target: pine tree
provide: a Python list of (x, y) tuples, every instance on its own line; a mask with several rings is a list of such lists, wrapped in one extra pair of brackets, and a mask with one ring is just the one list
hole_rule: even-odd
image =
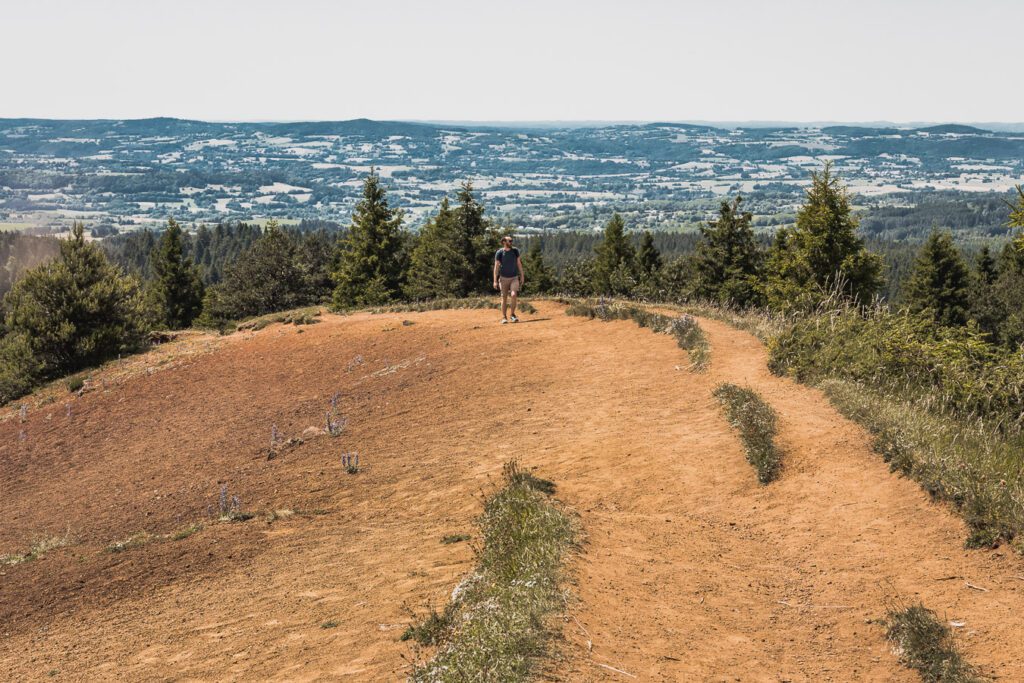
[(407, 236), (403, 229), (401, 212), (390, 207), (378, 174), (372, 170), (364, 182), (362, 200), (357, 204), (348, 233), (342, 242), (339, 266), (334, 274), (334, 305), (340, 308), (384, 304), (396, 298), (402, 290), (406, 277), (407, 256), (405, 251)]
[(756, 241), (752, 226), (752, 213), (740, 211), (741, 197), (737, 196), (733, 203), (723, 200), (720, 205), (718, 218), (701, 227), (701, 240), (694, 255), (694, 267), (696, 278), (694, 292), (697, 296), (714, 300), (725, 305), (745, 307), (759, 303), (757, 282), (761, 271), (764, 256)]
[(993, 339), (998, 338), (999, 325), (1003, 318), (1000, 307), (995, 295), (995, 284), (999, 275), (996, 262), (988, 245), (983, 245), (976, 259), (972, 280), (970, 298), (970, 317), (977, 322), (979, 328)]
[(306, 275), (297, 263), (295, 241), (279, 227), (276, 221), (270, 221), (259, 239), (229, 267), (222, 282), (208, 289), (204, 305), (204, 317), (213, 322), (243, 318), (294, 308), (311, 303)]
[(201, 311), (203, 298), (203, 287), (197, 267), (183, 255), (182, 229), (173, 219), (169, 219), (167, 227), (154, 250), (151, 260), (153, 278), (148, 287), (147, 298), (154, 313), (156, 324), (172, 329), (188, 328)]
[(641, 280), (645, 282), (650, 282), (656, 279), (663, 265), (661, 254), (655, 246), (653, 236), (649, 230), (645, 230), (642, 236), (639, 250), (637, 256), (637, 264)]
[(792, 228), (779, 230), (768, 256), (766, 291), (769, 305), (780, 309), (818, 303), (835, 292), (861, 303), (869, 301), (882, 287), (881, 260), (867, 250), (862, 239), (855, 236), (858, 222), (851, 209), (846, 189), (831, 172), (831, 163), (826, 163), (824, 171), (812, 173), (812, 183), (805, 203), (798, 211), (796, 224)]
[(544, 294), (553, 292), (556, 287), (556, 279), (554, 271), (545, 264), (543, 256), (543, 246), (541, 236), (531, 239), (529, 248), (524, 261), (524, 268), (530, 276), (531, 290)]
[(466, 265), (458, 295), (465, 296), (475, 293), (490, 292), (494, 254), (499, 245), (499, 238), (484, 215), (486, 209), (474, 196), (471, 181), (464, 182), (456, 196), (458, 205), (454, 212), (454, 217), (457, 228), (457, 244), (461, 257), (460, 261)]
[(990, 286), (995, 282), (998, 276), (998, 272), (995, 259), (991, 254), (990, 248), (987, 244), (982, 246), (976, 260), (976, 273), (979, 281), (985, 285)]
[[(992, 287), (993, 296), (997, 310), (996, 321), (998, 341), (1011, 348), (1016, 349), (1024, 344), (1024, 279), (1024, 232), (1003, 247), (998, 264), (998, 276)], [(1024, 198), (1021, 203), (1024, 208)]]
[(61, 242), (59, 257), (27, 272), (4, 298), (5, 324), (9, 334), (26, 344), (41, 376), (50, 377), (97, 364), (120, 353), (136, 349), (143, 343), (148, 329), (139, 282), (111, 264), (99, 247), (84, 240), (84, 225), (77, 223), (73, 225), (71, 238)]
[(465, 247), (455, 215), (450, 207), (449, 200), (445, 196), (438, 211), (421, 230), (417, 243), (411, 254), (410, 272), (412, 276), (405, 285), (405, 294), (413, 299), (422, 299), (463, 296), (473, 267), (459, 247)]
[(912, 312), (929, 312), (938, 324), (946, 326), (960, 326), (966, 323), (969, 309), (970, 271), (953, 242), (950, 234), (934, 231), (920, 251), (907, 286), (906, 299)]
[(625, 234), (625, 223), (619, 214), (615, 212), (604, 228), (604, 238), (595, 248), (596, 256), (593, 268), (594, 288), (597, 293), (609, 295), (616, 294), (628, 294), (635, 284), (635, 252), (633, 246)]

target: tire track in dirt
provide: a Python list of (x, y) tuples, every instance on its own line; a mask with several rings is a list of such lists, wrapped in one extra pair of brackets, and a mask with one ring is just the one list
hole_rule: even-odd
[[(633, 680), (595, 663), (622, 669), (644, 680), (915, 680), (897, 665), (872, 618), (882, 616), (886, 582), (955, 618), (966, 618), (968, 655), (1012, 681), (1024, 678), (1014, 656), (1024, 584), (1007, 585), (1018, 558), (961, 550), (963, 527), (947, 509), (931, 505), (915, 485), (889, 474), (860, 429), (840, 419), (817, 392), (766, 374), (763, 349), (751, 336), (702, 320), (713, 345), (710, 374), (692, 375), (675, 341), (623, 321), (603, 323), (564, 316), (560, 306), (542, 301), (534, 321), (498, 327), (494, 311), (442, 311), (420, 314), (329, 316), (313, 327), (270, 326), (259, 333), (229, 336), (211, 353), (76, 400), (72, 422), (31, 413), (28, 442), (18, 443), (16, 420), (0, 423), (0, 486), (7, 497), (0, 553), (21, 549), (32, 532), (70, 527), (80, 542), (32, 562), (0, 569), (0, 669), (16, 680), (400, 680), (408, 670), (409, 646), (397, 640), (413, 609), (442, 605), (473, 562), (468, 544), (441, 545), (443, 534), (470, 531), (480, 494), (513, 456), (559, 484), (559, 497), (579, 513), (590, 540), (574, 563), (576, 586), (556, 674), (564, 680)], [(723, 379), (752, 385), (778, 410), (788, 462), (780, 482), (761, 488), (710, 392)], [(250, 509), (323, 510), (272, 523), (215, 524), (183, 541), (148, 546), (114, 555), (104, 545), (142, 529), (163, 534), (200, 515), (215, 497), (219, 481), (228, 481)], [(316, 437), (272, 461), (261, 457), (272, 421), (288, 436), (321, 423), (327, 399), (337, 390), (351, 422), (341, 441)], [(354, 477), (341, 472), (340, 450), (358, 450), (369, 467)], [(931, 578), (955, 574), (992, 589), (983, 594)]]

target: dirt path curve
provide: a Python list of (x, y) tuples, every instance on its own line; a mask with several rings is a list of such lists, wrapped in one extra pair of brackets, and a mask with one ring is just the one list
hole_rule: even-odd
[[(763, 348), (749, 335), (703, 320), (713, 346), (710, 374), (693, 375), (674, 340), (624, 321), (605, 323), (567, 317), (558, 305), (541, 301), (538, 314), (517, 325), (498, 326), (493, 311), (441, 311), (423, 314), (328, 316), (312, 327), (277, 326), (224, 338), (202, 353), (183, 357), (173, 343), (150, 355), (144, 372), (29, 411), (27, 422), (0, 421), (0, 490), (5, 498), (0, 555), (25, 549), (34, 537), (69, 531), (74, 543), (30, 562), (0, 567), (0, 678), (15, 680), (251, 681), (401, 680), (409, 670), (410, 647), (397, 639), (415, 610), (442, 605), (473, 562), (468, 544), (441, 545), (445, 534), (471, 532), (479, 495), (512, 456), (559, 483), (559, 497), (578, 512), (589, 536), (585, 554), (574, 559), (577, 596), (566, 619), (564, 657), (552, 672), (563, 680), (740, 681), (915, 680), (896, 664), (876, 623), (890, 594), (921, 595), (926, 604), (968, 624), (961, 630), (970, 657), (1007, 680), (1024, 680), (1018, 657), (1024, 601), (1023, 563), (1005, 554), (962, 550), (963, 528), (947, 509), (931, 505), (915, 484), (890, 475), (859, 429), (838, 417), (819, 393), (766, 374)], [(753, 385), (780, 411), (787, 466), (780, 482), (761, 488), (710, 392), (724, 379)], [(314, 437), (271, 460), (264, 457), (271, 424), (290, 437), (318, 424), (334, 391), (350, 422), (342, 438)], [(207, 524), (198, 534), (112, 553), (106, 547), (141, 531), (166, 535), (197, 519)], [(258, 517), (244, 523), (218, 523), (209, 514), (222, 484)], [(341, 468), (342, 451), (359, 451), (365, 469), (352, 477)], [(291, 517), (268, 519), (265, 510), (297, 510)], [(965, 588), (965, 581), (990, 589), (985, 593)]]
[[(644, 680), (783, 681), (918, 680), (897, 666), (876, 620), (893, 597), (918, 598), (950, 619), (967, 622), (959, 631), (970, 660), (1003, 680), (1024, 680), (1021, 652), (1024, 629), (1024, 562), (1010, 552), (964, 551), (965, 527), (947, 508), (932, 504), (915, 483), (890, 474), (862, 429), (839, 416), (820, 392), (769, 374), (765, 349), (754, 337), (717, 321), (700, 319), (712, 346), (712, 366), (704, 377), (674, 372), (671, 352), (656, 353), (661, 366), (636, 379), (619, 401), (636, 416), (622, 443), (609, 444), (602, 455), (615, 463), (623, 450), (632, 454), (621, 466), (595, 468), (585, 489), (573, 473), (562, 474), (572, 498), (585, 502), (581, 514), (591, 536), (587, 552), (579, 561), (579, 601), (565, 630), (573, 647), (562, 672), (568, 680), (634, 680), (600, 663)], [(787, 455), (782, 479), (767, 487), (760, 487), (709, 393), (716, 384), (727, 381), (755, 388), (780, 414), (780, 442)], [(985, 593), (966, 587), (968, 582), (989, 589)], [(667, 412), (652, 421), (651, 411)]]

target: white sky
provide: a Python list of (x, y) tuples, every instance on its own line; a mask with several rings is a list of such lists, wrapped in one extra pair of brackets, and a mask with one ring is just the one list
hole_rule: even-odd
[(121, 118), (168, 116), (213, 120), (416, 119), (449, 120), (569, 120), (1018, 121), (1023, 120), (1024, 0), (622, 0), (380, 0), (0, 0), (0, 117)]

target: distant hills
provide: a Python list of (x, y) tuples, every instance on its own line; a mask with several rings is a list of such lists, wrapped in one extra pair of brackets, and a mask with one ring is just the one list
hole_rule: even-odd
[(171, 214), (186, 222), (278, 219), (346, 220), (359, 196), (361, 178), (374, 167), (381, 173), (392, 197), (414, 226), (462, 181), (472, 180), (493, 213), (523, 228), (588, 229), (598, 225), (613, 209), (628, 213), (634, 226), (666, 229), (691, 228), (706, 218), (720, 197), (742, 193), (763, 226), (787, 221), (811, 172), (831, 159), (838, 173), (865, 202), (937, 192), (1003, 193), (1024, 179), (1024, 135), (969, 125), (840, 125), (673, 122), (442, 123), (368, 120), (292, 122), (209, 122), (167, 118), (127, 120), (59, 120), (24, 118), (0, 120), (0, 226), (43, 229), (78, 219), (120, 230), (161, 223)]

